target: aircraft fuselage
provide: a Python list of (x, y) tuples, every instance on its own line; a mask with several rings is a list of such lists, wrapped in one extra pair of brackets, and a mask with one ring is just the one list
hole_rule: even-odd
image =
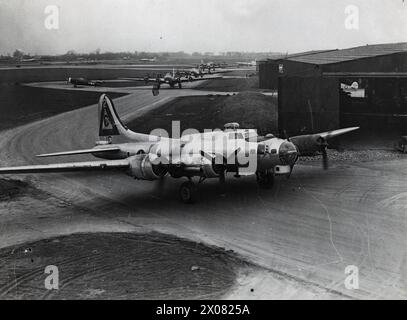
[[(273, 138), (260, 142), (256, 142), (247, 137), (249, 130), (235, 130), (233, 131), (218, 131), (201, 134), (186, 135), (179, 139), (163, 138), (159, 141), (145, 142), (133, 142), (117, 144), (108, 144), (107, 147), (117, 147), (120, 151), (104, 152), (97, 152), (98, 148), (103, 150), (104, 146), (96, 146), (93, 155), (99, 158), (111, 160), (127, 159), (133, 157), (139, 158), (145, 156), (150, 163), (157, 168), (161, 167), (172, 176), (176, 178), (183, 176), (198, 176), (208, 178), (214, 178), (220, 176), (216, 169), (216, 165), (226, 165), (227, 172), (238, 172), (245, 175), (254, 174), (258, 171), (272, 171), (276, 174), (289, 174), (297, 159), (297, 150), (294, 144), (286, 140)], [(205, 150), (204, 155), (201, 150)]]

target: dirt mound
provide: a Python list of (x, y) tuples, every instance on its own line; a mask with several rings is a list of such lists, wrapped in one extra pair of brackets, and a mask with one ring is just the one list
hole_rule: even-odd
[[(100, 233), (96, 234), (77, 234), (38, 241), (0, 250), (0, 259), (3, 271), (0, 276), (0, 299), (186, 299), (217, 299), (234, 284), (238, 265), (243, 264), (231, 254), (224, 251), (174, 237), (157, 233), (145, 234), (111, 233)], [(59, 277), (59, 290), (50, 290), (45, 289), (45, 269), (49, 264), (58, 267)]]
[(278, 107), (276, 98), (266, 96), (260, 93), (247, 91), (249, 92), (242, 92), (237, 95), (229, 97), (225, 102), (225, 105), (220, 114), (224, 122), (231, 121), (239, 122), (242, 128), (256, 128), (260, 134), (275, 133), (278, 131), (277, 115)]
[(27, 193), (29, 191), (33, 189), (29, 183), (22, 181), (18, 180), (4, 179), (0, 179), (0, 201), (7, 200), (14, 198)]

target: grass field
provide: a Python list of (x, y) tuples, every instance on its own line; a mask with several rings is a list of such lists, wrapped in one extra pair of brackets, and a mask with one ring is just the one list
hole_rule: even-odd
[[(37, 88), (11, 84), (0, 84), (0, 130), (4, 130), (61, 113), (97, 103), (100, 93), (96, 92), (89, 92), (66, 90), (59, 90), (43, 88)], [(124, 94), (119, 94), (111, 93), (110, 96), (116, 98)]]
[(258, 129), (260, 134), (273, 133), (277, 133), (277, 103), (276, 98), (264, 95), (254, 92), (244, 92), (234, 96), (201, 96), (185, 97), (179, 98), (158, 109), (153, 110), (130, 122), (128, 126), (133, 130), (140, 132), (148, 133), (157, 128), (164, 129), (170, 133), (171, 129), (172, 121), (181, 121), (181, 132), (187, 129), (192, 128), (202, 132), (205, 129), (223, 129), (224, 124), (230, 122), (239, 122), (242, 128), (251, 128)]
[(195, 89), (200, 90), (210, 90), (228, 92), (256, 91), (261, 91), (259, 88), (259, 83), (258, 76), (248, 76), (253, 74), (255, 71), (244, 71), (236, 70), (222, 74), (225, 76), (231, 76), (246, 77), (248, 78), (226, 79), (215, 79), (204, 83), (196, 87)]

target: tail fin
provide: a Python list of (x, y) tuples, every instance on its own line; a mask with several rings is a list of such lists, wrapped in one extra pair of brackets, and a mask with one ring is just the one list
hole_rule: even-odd
[[(125, 138), (124, 140), (128, 140), (135, 142), (149, 142), (157, 140), (158, 137), (148, 135), (134, 132), (128, 129), (126, 125), (124, 125), (119, 116), (115, 108), (112, 100), (104, 93), (99, 100), (99, 136), (105, 139), (111, 143), (114, 137), (118, 137)], [(123, 140), (124, 139), (120, 139), (122, 143)]]
[(128, 129), (121, 121), (114, 107), (113, 101), (106, 95), (104, 93), (99, 100), (99, 136), (102, 137), (113, 136), (117, 136), (125, 133)]

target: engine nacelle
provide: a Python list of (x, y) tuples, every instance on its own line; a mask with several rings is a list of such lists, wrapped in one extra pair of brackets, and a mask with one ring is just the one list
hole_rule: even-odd
[(187, 176), (198, 176), (208, 178), (214, 178), (219, 177), (222, 165), (220, 166), (217, 165), (213, 163), (208, 159), (201, 159), (201, 163), (196, 165), (197, 166), (188, 166), (183, 168), (182, 167), (180, 171), (170, 172), (173, 177), (180, 177), (184, 175)]
[(324, 140), (318, 135), (305, 135), (303, 136), (294, 137), (290, 138), (291, 143), (292, 142), (296, 145), (300, 154), (304, 156), (309, 155), (314, 155), (317, 151), (321, 150), (321, 146), (324, 142)]
[(160, 165), (156, 165), (151, 162), (149, 155), (143, 154), (141, 155), (137, 155), (129, 158), (130, 164), (130, 168), (126, 173), (136, 179), (145, 180), (157, 180), (161, 178), (167, 174), (167, 170), (164, 166)]

